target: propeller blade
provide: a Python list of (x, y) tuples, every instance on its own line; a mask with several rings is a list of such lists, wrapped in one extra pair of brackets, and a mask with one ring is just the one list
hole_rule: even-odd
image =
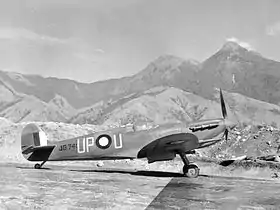
[(225, 135), (225, 139), (227, 142), (228, 138), (228, 129), (226, 129), (224, 135)]
[(226, 118), (227, 116), (227, 112), (224, 100), (221, 88), (220, 90), (220, 94), (221, 106), (223, 118)]

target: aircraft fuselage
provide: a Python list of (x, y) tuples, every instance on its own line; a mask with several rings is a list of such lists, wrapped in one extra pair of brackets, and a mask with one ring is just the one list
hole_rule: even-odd
[[(65, 160), (97, 160), (120, 159), (132, 159), (137, 158), (137, 155), (140, 149), (151, 142), (162, 137), (173, 134), (188, 133), (195, 134), (198, 138), (200, 147), (204, 147), (204, 143), (208, 146), (221, 140), (225, 128), (224, 121), (221, 117), (217, 119), (200, 121), (195, 123), (191, 123), (186, 126), (180, 123), (176, 124), (170, 124), (162, 125), (149, 129), (135, 130), (124, 127), (98, 132), (82, 136), (56, 142), (56, 146), (49, 157), (48, 161)], [(99, 139), (103, 137), (104, 141)]]

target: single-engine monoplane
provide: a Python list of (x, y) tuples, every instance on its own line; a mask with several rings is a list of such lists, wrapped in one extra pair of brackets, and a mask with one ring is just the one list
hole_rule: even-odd
[(39, 169), (48, 161), (65, 161), (88, 160), (109, 160), (126, 159), (147, 158), (149, 164), (158, 161), (166, 161), (174, 159), (178, 154), (184, 163), (183, 170), (183, 174), (188, 177), (197, 177), (199, 174), (199, 167), (194, 163), (190, 163), (186, 155), (191, 153), (196, 150), (202, 148), (212, 145), (228, 137), (228, 131), (237, 125), (228, 119), (226, 107), (221, 89), (220, 90), (220, 98), (222, 114), (223, 118), (219, 118), (196, 121), (185, 124), (180, 123), (176, 124), (172, 124), (158, 125), (148, 129), (138, 129), (132, 125), (128, 126), (109, 129), (69, 139), (62, 140), (52, 143), (47, 140), (46, 135), (35, 123), (28, 124), (23, 128), (21, 136), (21, 148), (23, 156), (29, 161), (43, 162), (35, 164), (34, 168)]

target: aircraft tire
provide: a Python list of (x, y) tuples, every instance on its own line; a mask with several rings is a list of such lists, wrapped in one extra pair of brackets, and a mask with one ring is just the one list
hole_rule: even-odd
[(37, 164), (34, 165), (35, 170), (36, 169), (40, 169), (41, 167), (41, 165), (37, 163)]
[(198, 177), (200, 169), (199, 169), (197, 165), (193, 164), (188, 164), (190, 165), (184, 165), (183, 170), (184, 177), (185, 176), (190, 178), (194, 178)]

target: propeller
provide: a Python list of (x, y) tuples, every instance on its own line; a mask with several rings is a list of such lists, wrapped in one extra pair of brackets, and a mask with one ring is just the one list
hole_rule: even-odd
[(224, 119), (227, 118), (227, 112), (224, 99), (223, 96), (221, 88), (220, 89), (220, 96), (221, 104), (222, 114)]
[(220, 97), (221, 105), (222, 115), (225, 121), (226, 127), (224, 134), (226, 142), (228, 139), (228, 134), (229, 130), (228, 132), (227, 120), (228, 122), (227, 117), (227, 112), (224, 99), (221, 88), (220, 89)]
[(226, 142), (228, 139), (228, 129), (226, 127), (224, 134)]

